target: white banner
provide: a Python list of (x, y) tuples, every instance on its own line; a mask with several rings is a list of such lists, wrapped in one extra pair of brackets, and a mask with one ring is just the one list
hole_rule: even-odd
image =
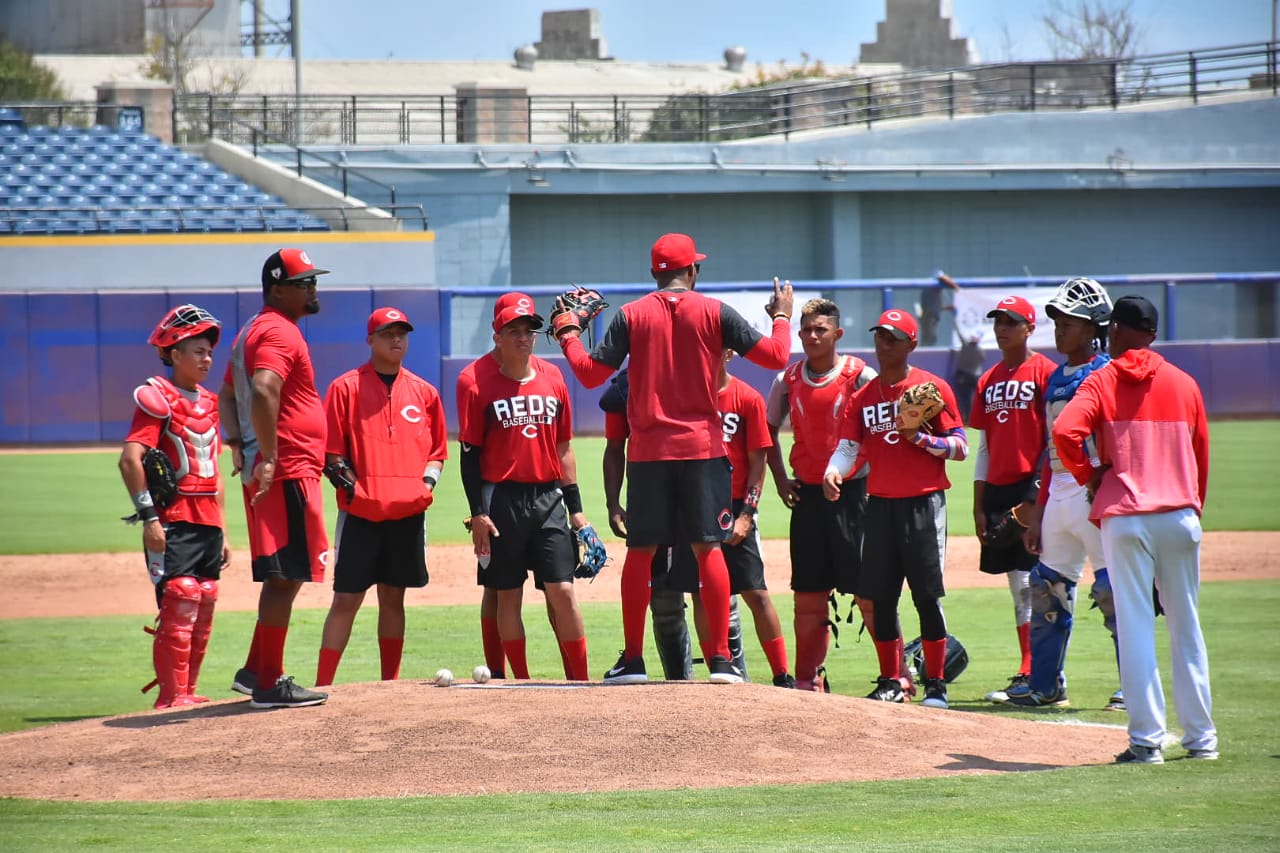
[[(733, 291), (712, 293), (707, 295), (722, 301), (737, 310), (750, 325), (764, 336), (768, 337), (772, 332), (772, 324), (764, 309), (771, 297), (771, 291), (758, 290), (754, 291)], [(805, 291), (795, 290), (794, 295), (794, 307), (792, 319), (791, 353), (801, 352), (802, 348), (798, 336), (800, 322), (799, 308), (809, 300), (823, 297), (821, 291)]]
[(1052, 351), (1055, 347), (1053, 322), (1044, 312), (1044, 306), (1056, 291), (1057, 287), (1024, 288), (1005, 289), (984, 287), (978, 288), (962, 289), (954, 293), (955, 327), (952, 346), (958, 349), (964, 341), (977, 337), (982, 348), (988, 351), (998, 349), (993, 328), (994, 319), (988, 319), (987, 315), (1001, 299), (1007, 296), (1019, 296), (1030, 302), (1036, 309), (1036, 327), (1028, 344), (1034, 349)]

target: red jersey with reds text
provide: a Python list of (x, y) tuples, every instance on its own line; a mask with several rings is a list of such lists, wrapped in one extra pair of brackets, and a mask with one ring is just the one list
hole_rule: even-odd
[(256, 370), (267, 369), (281, 377), (280, 406), (277, 421), (277, 479), (319, 478), (322, 471), (326, 428), (324, 410), (315, 383), (314, 371), (308, 346), (297, 324), (275, 308), (265, 306), (240, 329), (232, 348), (232, 354), (223, 381), (234, 386), (247, 466), (252, 467), (258, 451), (257, 439), (250, 420), (251, 380)]
[(572, 417), (567, 387), (558, 368), (542, 360), (530, 360), (532, 377), (519, 381), (502, 374), (495, 359), (484, 357), (473, 363), (474, 371), (460, 375), (458, 383), (458, 408), (462, 425), (459, 435), (460, 442), (481, 448), (480, 465), (482, 478), (489, 482), (549, 483), (562, 477), (558, 445), (572, 439)]
[(984, 431), (989, 462), (985, 481), (994, 485), (1007, 485), (1023, 480), (1036, 472), (1046, 444), (1044, 393), (1047, 381), (1057, 365), (1040, 353), (1032, 353), (1030, 358), (1012, 370), (1001, 361), (982, 375), (976, 389), (970, 415), (970, 426)]
[(808, 371), (806, 359), (793, 363), (777, 377), (771, 390), (769, 415), (770, 423), (779, 427), (788, 416), (792, 423), (793, 442), (789, 458), (794, 478), (803, 483), (814, 485), (821, 483), (829, 460), (836, 446), (844, 409), (858, 388), (875, 376), (862, 359), (849, 355), (840, 355), (831, 370), (816, 377)]
[(963, 427), (954, 393), (950, 385), (939, 377), (916, 367), (911, 367), (905, 379), (889, 386), (878, 378), (873, 380), (858, 391), (847, 406), (840, 436), (860, 444), (859, 457), (871, 464), (867, 484), (868, 495), (887, 498), (914, 497), (949, 488), (950, 483), (945, 471), (945, 460), (905, 440), (896, 428), (897, 402), (907, 388), (929, 381), (935, 382), (942, 395), (946, 407), (929, 424), (931, 434), (943, 435), (954, 429)]
[(370, 521), (400, 519), (424, 511), (432, 501), (422, 477), (428, 461), (447, 459), (447, 434), (443, 402), (434, 386), (402, 367), (389, 387), (369, 362), (336, 378), (328, 388), (324, 402), (327, 418), (326, 453), (344, 456), (357, 474), (354, 498), (348, 499), (346, 489), (337, 490), (338, 508)]
[[(170, 506), (157, 510), (163, 523), (179, 521), (220, 528), (224, 528), (224, 514), (219, 498), (221, 482), (217, 464), (219, 449), (217, 397), (199, 385), (195, 392), (179, 388), (164, 380), (170, 390), (183, 398), (184, 402), (170, 401), (176, 411), (168, 418), (157, 417), (140, 408), (136, 408), (125, 441), (159, 449), (168, 456), (180, 478), (178, 495)], [(199, 433), (199, 443), (186, 435), (188, 427), (194, 427), (193, 433)], [(183, 489), (182, 484), (191, 482), (194, 488)]]

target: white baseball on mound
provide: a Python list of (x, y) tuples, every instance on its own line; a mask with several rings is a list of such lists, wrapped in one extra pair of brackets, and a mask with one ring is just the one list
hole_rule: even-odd
[(491, 673), (489, 669), (486, 665), (478, 665), (473, 670), (473, 681), (480, 684), (487, 683), (491, 677)]
[(448, 668), (442, 668), (437, 671), (434, 680), (437, 686), (446, 687), (450, 686), (453, 681), (453, 674)]

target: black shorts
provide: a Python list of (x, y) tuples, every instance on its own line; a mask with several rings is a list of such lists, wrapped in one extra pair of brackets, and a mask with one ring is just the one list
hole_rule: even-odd
[(501, 535), (490, 539), (491, 554), (488, 565), (480, 569), (480, 580), (487, 589), (508, 590), (521, 588), (531, 570), (540, 589), (545, 583), (572, 582), (576, 561), (576, 553), (561, 490), (553, 483), (535, 484), (509, 482), (494, 485), (489, 500), (489, 516)]
[(862, 570), (858, 591), (860, 597), (877, 601), (898, 600), (905, 578), (914, 596), (937, 599), (945, 596), (943, 572), (947, 526), (945, 492), (937, 491), (922, 496), (903, 498), (869, 497), (864, 518), (864, 540)]
[(723, 541), (731, 531), (733, 519), (731, 508), (731, 466), (726, 456), (712, 459), (630, 462), (627, 467), (628, 547), (643, 547)]
[[(221, 572), (224, 537), (222, 528), (181, 521), (164, 524), (166, 539), (164, 558), (164, 579), (187, 576), (203, 579), (218, 580)], [(157, 602), (161, 596), (164, 585), (163, 580), (156, 585)]]
[[(1035, 502), (1038, 490), (1039, 477), (1034, 475), (1014, 483), (1002, 485), (987, 483), (984, 488), (982, 509), (990, 526), (1010, 509), (1025, 501)], [(1017, 541), (1011, 545), (996, 548), (983, 544), (980, 553), (980, 571), (989, 574), (1002, 574), (1011, 571), (1029, 571), (1038, 561), (1038, 557), (1028, 552), (1021, 542)]]
[(820, 485), (800, 485), (798, 502), (792, 510), (790, 526), (791, 589), (796, 592), (827, 592), (834, 589), (845, 594), (857, 593), (862, 567), (864, 516), (866, 501), (866, 478), (859, 478), (843, 482), (839, 501), (826, 501)]
[[(728, 568), (731, 594), (737, 594), (746, 591), (767, 589), (764, 574), (764, 566), (758, 529), (753, 519), (751, 530), (741, 543), (733, 546), (724, 541), (720, 546)], [(697, 560), (690, 545), (677, 547), (672, 557), (670, 549), (664, 546), (656, 551), (653, 566), (653, 575), (660, 576), (665, 570), (668, 585), (683, 592), (697, 593), (701, 586)], [(744, 501), (734, 501), (733, 510), (736, 518), (742, 507)]]
[(339, 514), (335, 538), (335, 561), (333, 591), (340, 593), (363, 593), (376, 584), (407, 588), (421, 588), (429, 582), (425, 558), (425, 513), (418, 513), (405, 518), (375, 522), (344, 512)]

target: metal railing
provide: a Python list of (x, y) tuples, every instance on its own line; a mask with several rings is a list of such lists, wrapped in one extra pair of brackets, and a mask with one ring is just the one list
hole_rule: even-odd
[(380, 206), (384, 209), (401, 207), (397, 202), (397, 191), (395, 185), (384, 182), (354, 167), (349, 166), (332, 157), (308, 151), (285, 138), (239, 120), (233, 120), (236, 125), (250, 133), (250, 145), (254, 156), (258, 157), (260, 145), (268, 144), (277, 145), (293, 151), (294, 166), (297, 175), (302, 178), (305, 173), (304, 169), (309, 169), (313, 172), (320, 171), (321, 167), (304, 164), (304, 160), (317, 161), (337, 173), (341, 190), (345, 197), (351, 197), (350, 188), (350, 176), (354, 175), (386, 191), (389, 196), (389, 204)]
[(561, 143), (708, 142), (776, 135), (843, 125), (874, 126), (877, 122), (910, 117), (948, 117), (999, 112), (1104, 108), (1168, 98), (1200, 99), (1233, 93), (1278, 91), (1277, 42), (1264, 43), (1101, 61), (1007, 63), (869, 77), (834, 79), (729, 92), (670, 95), (512, 95), (481, 90), (465, 95), (403, 96), (184, 95), (176, 100), (180, 136), (187, 139), (220, 138), (236, 144), (253, 144), (255, 127), (276, 139), (308, 144), (353, 145), (492, 143), (556, 144)]

